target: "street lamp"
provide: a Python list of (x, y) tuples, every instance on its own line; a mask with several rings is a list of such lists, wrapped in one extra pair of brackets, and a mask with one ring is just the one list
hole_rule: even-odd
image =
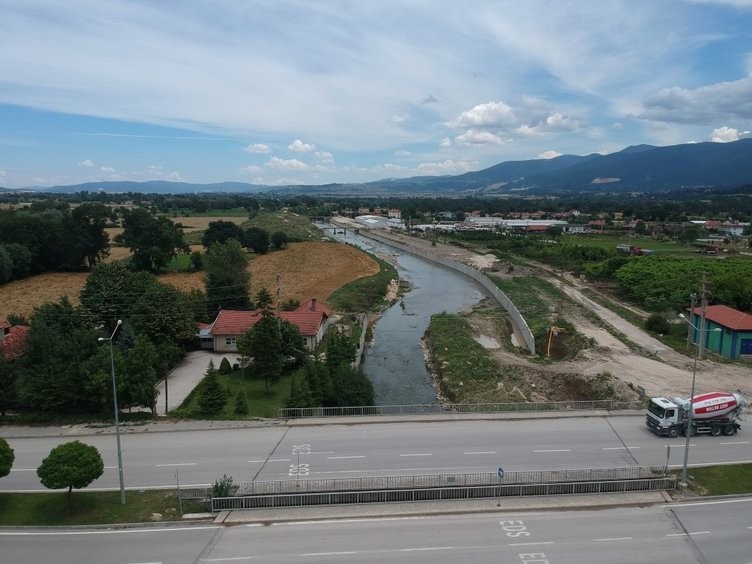
[[(695, 343), (695, 351), (693, 363), (691, 390), (689, 400), (689, 406), (687, 424), (685, 431), (685, 435), (686, 439), (681, 479), (681, 485), (686, 487), (687, 483), (688, 454), (690, 443), (690, 439), (693, 434), (692, 426), (693, 418), (693, 407), (692, 403), (695, 393), (696, 371), (699, 352), (699, 346)], [(689, 324), (694, 330), (698, 332), (698, 338), (702, 340), (702, 333), (709, 330), (701, 331), (693, 324), (688, 320), (684, 314), (680, 313), (679, 317)], [(721, 329), (717, 327), (708, 331), (718, 332)]]
[(119, 413), (116, 386), (115, 370), (114, 365), (113, 340), (115, 335), (123, 320), (117, 320), (116, 326), (109, 338), (101, 337), (97, 341), (109, 341), (111, 364), (111, 370), (113, 394), (116, 440), (119, 480), (121, 504), (126, 505), (126, 498), (124, 482), (121, 445), (119, 425)]

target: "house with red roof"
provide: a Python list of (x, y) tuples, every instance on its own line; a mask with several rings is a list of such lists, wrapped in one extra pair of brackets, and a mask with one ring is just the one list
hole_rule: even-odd
[[(752, 358), (752, 315), (735, 309), (725, 305), (710, 305), (705, 308), (705, 324), (702, 336), (704, 348), (729, 359)], [(696, 307), (691, 312), (690, 319), (693, 343), (699, 344), (702, 307)], [(716, 331), (717, 327), (721, 331)]]
[[(237, 352), (237, 341), (239, 337), (258, 322), (261, 318), (261, 311), (221, 310), (212, 324), (200, 331), (202, 343), (202, 348), (210, 348), (216, 352)], [(330, 323), (332, 311), (315, 299), (311, 300), (292, 311), (280, 311), (280, 318), (289, 322), (298, 327), (305, 341), (306, 347), (310, 350), (315, 350), (322, 340)]]
[(26, 341), (31, 327), (23, 325), (12, 325), (4, 319), (0, 319), (0, 356), (7, 360), (14, 360), (23, 355), (26, 351)]

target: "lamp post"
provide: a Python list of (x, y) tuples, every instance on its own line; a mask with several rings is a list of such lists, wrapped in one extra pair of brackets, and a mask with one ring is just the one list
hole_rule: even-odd
[[(693, 434), (693, 430), (692, 426), (693, 420), (693, 407), (692, 403), (695, 393), (696, 371), (699, 352), (699, 346), (695, 343), (695, 351), (693, 364), (691, 390), (689, 400), (689, 406), (687, 422), (687, 426), (685, 432), (686, 439), (681, 478), (681, 484), (684, 488), (687, 484), (688, 456), (690, 443), (690, 439)], [(685, 315), (680, 313), (678, 316), (688, 323), (694, 330), (698, 331), (698, 338), (702, 340), (702, 333), (708, 330), (700, 330), (688, 320)], [(717, 332), (721, 329), (717, 327), (709, 331)]]
[(115, 334), (122, 323), (122, 320), (118, 320), (115, 328), (109, 338), (101, 337), (97, 339), (100, 341), (109, 341), (111, 364), (111, 371), (113, 395), (116, 443), (121, 504), (126, 505), (126, 496), (124, 482), (121, 446), (119, 424), (119, 412), (116, 387), (116, 383), (114, 363), (113, 342)]

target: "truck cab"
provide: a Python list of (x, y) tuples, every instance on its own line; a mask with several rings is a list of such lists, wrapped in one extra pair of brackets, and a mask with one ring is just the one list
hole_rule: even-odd
[(681, 407), (670, 400), (662, 397), (650, 398), (646, 418), (646, 422), (648, 427), (657, 434), (670, 437), (676, 437), (679, 433), (679, 429), (680, 413)]

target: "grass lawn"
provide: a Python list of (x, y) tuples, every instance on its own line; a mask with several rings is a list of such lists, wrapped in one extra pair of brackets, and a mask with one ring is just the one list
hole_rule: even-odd
[(331, 239), (323, 231), (314, 226), (310, 219), (305, 216), (284, 210), (277, 211), (261, 211), (256, 215), (242, 225), (243, 228), (256, 227), (266, 230), (270, 235), (277, 231), (281, 231), (285, 233), (290, 241), (320, 241), (323, 239)]
[[(228, 400), (224, 408), (220, 413), (209, 416), (200, 413), (198, 400), (199, 396), (198, 387), (188, 396), (181, 406), (171, 412), (173, 416), (192, 418), (208, 418), (218, 420), (240, 420), (255, 417), (273, 418), (278, 416), (278, 410), (283, 407), (290, 393), (290, 382), (293, 377), (289, 374), (284, 376), (270, 388), (270, 393), (266, 395), (264, 380), (256, 378), (244, 377), (239, 369), (229, 374), (218, 374), (218, 381), (229, 391)], [(248, 415), (239, 415), (235, 413), (236, 397), (241, 390), (245, 392), (248, 408)]]
[(631, 237), (623, 235), (607, 234), (585, 234), (563, 235), (560, 238), (561, 243), (587, 245), (597, 247), (612, 251), (616, 250), (617, 245), (625, 244), (655, 251), (656, 254), (667, 255), (671, 254), (676, 255), (681, 255), (694, 254), (695, 249), (688, 245), (679, 244), (671, 241), (662, 241), (654, 239), (650, 237)]
[(730, 495), (752, 493), (752, 464), (737, 464), (732, 465), (690, 468), (688, 473), (690, 486), (696, 493), (703, 495)]
[[(118, 523), (135, 523), (153, 521), (152, 514), (159, 513), (164, 521), (179, 521), (181, 517), (175, 490), (126, 491), (127, 503), (121, 506), (119, 492), (90, 492), (75, 490), (69, 498), (67, 492), (23, 493), (0, 493), (0, 526), (67, 526)], [(183, 501), (183, 513), (207, 512), (206, 505)]]

